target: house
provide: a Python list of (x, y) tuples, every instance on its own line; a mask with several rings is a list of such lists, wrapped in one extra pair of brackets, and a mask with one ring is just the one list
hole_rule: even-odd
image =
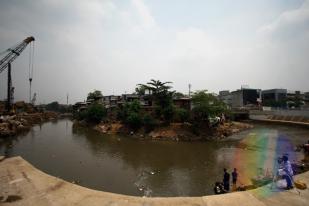
[(181, 98), (173, 99), (173, 102), (176, 107), (188, 110), (189, 111), (191, 110), (192, 106), (191, 107), (192, 102), (190, 97), (183, 97)]
[(86, 109), (87, 109), (88, 104), (85, 102), (77, 102), (72, 106), (73, 108), (73, 112), (80, 112)]
[(120, 103), (122, 99), (121, 100), (121, 96), (117, 95), (111, 95), (107, 96), (103, 96), (103, 102), (106, 108), (112, 108), (117, 107), (119, 103)]
[(140, 98), (140, 96), (136, 94), (122, 94), (122, 97), (121, 98), (123, 102), (133, 102), (135, 100), (139, 100)]

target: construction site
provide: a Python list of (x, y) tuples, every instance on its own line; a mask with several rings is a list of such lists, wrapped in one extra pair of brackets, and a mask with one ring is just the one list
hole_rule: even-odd
[[(29, 130), (33, 124), (38, 124), (44, 121), (53, 119), (57, 118), (57, 114), (53, 112), (47, 112), (42, 108), (36, 105), (36, 100), (37, 94), (34, 92), (32, 95), (32, 85), (34, 66), (34, 56), (35, 46), (34, 44), (35, 38), (31, 36), (26, 38), (21, 42), (11, 47), (0, 53), (0, 74), (5, 72), (6, 70), (7, 74), (7, 98), (0, 101), (0, 137), (4, 137), (13, 136), (20, 132)], [(29, 74), (29, 100), (19, 101), (14, 102), (14, 92), (15, 88), (12, 82), (12, 70), (14, 66), (13, 62), (20, 56), (28, 45), (29, 51), (29, 60), (28, 64)]]

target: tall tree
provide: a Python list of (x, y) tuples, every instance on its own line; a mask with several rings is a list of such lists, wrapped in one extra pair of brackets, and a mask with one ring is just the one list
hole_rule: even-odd
[(173, 92), (169, 90), (173, 87), (169, 85), (167, 85), (173, 83), (171, 82), (162, 82), (158, 80), (151, 79), (150, 81), (145, 84), (138, 84), (139, 87), (142, 87), (150, 91), (151, 91), (151, 95), (156, 107), (156, 111), (157, 117), (162, 118), (164, 118), (163, 119), (165, 123), (169, 123), (172, 119), (174, 111), (172, 110), (174, 109), (172, 99)]
[(87, 98), (87, 100), (91, 100), (89, 99), (96, 100), (101, 99), (103, 97), (102, 92), (98, 90), (94, 90), (93, 92), (89, 92)]
[(199, 91), (193, 94), (192, 98), (193, 108), (192, 110), (193, 114), (194, 121), (199, 124), (207, 123), (208, 125), (209, 121), (210, 116), (211, 117), (218, 116), (223, 113), (227, 110), (227, 108), (224, 102), (223, 102), (213, 95), (207, 92), (207, 90), (202, 90), (204, 91)]
[(171, 82), (162, 82), (159, 80), (157, 80), (151, 79), (150, 82), (145, 83), (147, 84), (138, 84), (138, 86), (142, 87), (151, 91), (154, 95), (157, 94), (168, 91), (168, 90), (172, 88), (172, 86), (167, 85), (173, 83)]

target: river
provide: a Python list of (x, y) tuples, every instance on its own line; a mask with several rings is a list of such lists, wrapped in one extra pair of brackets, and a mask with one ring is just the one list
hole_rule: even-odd
[(256, 124), (254, 128), (232, 136), (223, 141), (188, 142), (146, 141), (118, 135), (104, 135), (90, 129), (72, 127), (72, 121), (65, 119), (34, 126), (29, 132), (13, 138), (9, 138), (0, 141), (0, 155), (13, 156), (19, 155), (41, 170), (49, 174), (80, 185), (94, 189), (122, 194), (138, 196), (199, 196), (213, 194), (213, 185), (215, 181), (222, 180), (224, 166), (231, 172), (235, 166), (239, 172), (239, 179), (238, 184), (250, 184), (250, 178), (263, 173), (273, 172), (276, 168), (275, 163), (278, 156), (288, 152), (291, 161), (296, 161), (302, 159), (302, 154), (293, 151), (296, 144), (302, 144), (309, 139), (309, 130), (302, 128), (276, 125)]

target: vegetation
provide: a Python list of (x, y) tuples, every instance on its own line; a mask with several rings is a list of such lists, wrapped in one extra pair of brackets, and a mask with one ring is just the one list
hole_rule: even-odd
[(175, 108), (175, 112), (174, 119), (176, 122), (182, 122), (180, 123), (188, 122), (190, 117), (189, 111), (185, 109), (181, 108)]
[(56, 101), (52, 102), (46, 105), (45, 108), (47, 111), (51, 111), (63, 113), (70, 112), (72, 111), (72, 106), (70, 105), (64, 105), (60, 104)]
[(89, 92), (87, 97), (87, 101), (90, 100), (97, 100), (103, 97), (102, 92), (98, 90), (94, 90), (93, 92)]
[(102, 121), (107, 115), (107, 111), (103, 105), (94, 103), (96, 104), (94, 104), (90, 105), (87, 109), (81, 111), (75, 114), (74, 115), (75, 118), (79, 120), (84, 120), (88, 122), (88, 123), (92, 123), (96, 124)]
[(85, 118), (88, 122), (95, 123), (99, 123), (105, 116), (106, 118), (107, 112), (104, 106), (100, 104), (91, 104), (87, 109), (85, 114)]
[(118, 117), (122, 122), (126, 124), (130, 127), (135, 130), (139, 129), (142, 125), (142, 121), (141, 106), (139, 101), (135, 100), (133, 102), (127, 103), (118, 111)]
[[(227, 108), (225, 104), (216, 97), (205, 90), (194, 93), (192, 99), (193, 109), (190, 110), (173, 105), (173, 99), (178, 99), (186, 96), (180, 92), (171, 91), (172, 87), (170, 86), (171, 82), (161, 82), (161, 81), (153, 79), (145, 84), (139, 84), (135, 91), (141, 98), (145, 95), (148, 95), (146, 97), (152, 101), (152, 109), (147, 111), (141, 105), (141, 103), (138, 99), (131, 102), (127, 102), (123, 105), (116, 108), (116, 113), (110, 107), (109, 112), (109, 118), (115, 118), (134, 130), (139, 130), (142, 126), (147, 133), (154, 129), (159, 125), (167, 125), (173, 122), (179, 122), (181, 123), (188, 122), (194, 125), (201, 126), (209, 126), (210, 120), (215, 117), (227, 112)], [(92, 104), (82, 111), (78, 113), (77, 118), (81, 120), (85, 120), (89, 122), (97, 123), (103, 120), (107, 115), (107, 111), (104, 106), (97, 101), (102, 97), (101, 91), (95, 90), (94, 92), (90, 92), (87, 97), (87, 100), (92, 101)]]
[(151, 91), (151, 95), (153, 102), (154, 100), (156, 118), (158, 118), (164, 121), (164, 123), (169, 124), (170, 122), (173, 118), (174, 111), (172, 98), (174, 93), (175, 92), (169, 91), (172, 87), (167, 84), (169, 84), (173, 83), (171, 82), (162, 82), (158, 80), (151, 79), (151, 81), (146, 84), (139, 84), (140, 88), (144, 88), (150, 91)]
[(145, 95), (147, 89), (144, 85), (140, 85), (136, 88), (135, 89), (135, 93), (139, 95), (140, 96)]
[(192, 97), (193, 106), (192, 113), (194, 123), (198, 124), (200, 125), (205, 123), (209, 125), (209, 121), (211, 117), (220, 116), (221, 114), (226, 112), (227, 108), (225, 104), (213, 95), (209, 93), (207, 93), (207, 90), (202, 90), (204, 91), (199, 91), (195, 93)]
[(55, 112), (59, 111), (60, 105), (57, 101), (53, 101), (55, 102), (52, 102), (48, 104), (45, 106), (46, 110), (51, 111), (55, 111)]
[(147, 133), (153, 130), (158, 124), (157, 120), (150, 115), (149, 114), (145, 114), (143, 120), (143, 125), (145, 129), (146, 134)]
[(183, 93), (179, 92), (174, 92), (173, 94), (173, 98), (177, 99), (185, 97), (185, 95)]

